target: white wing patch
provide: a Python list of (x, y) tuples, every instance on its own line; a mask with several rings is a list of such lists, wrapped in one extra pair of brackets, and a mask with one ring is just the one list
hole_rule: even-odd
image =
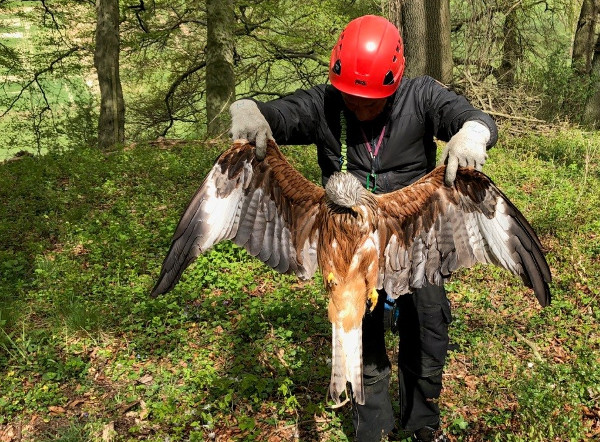
[[(318, 265), (316, 249), (318, 236), (312, 230), (323, 194), (321, 189), (301, 177), (285, 160), (275, 145), (270, 145), (267, 156), (263, 162), (254, 161), (254, 146), (247, 144), (235, 144), (221, 155), (192, 199), (182, 216), (173, 237), (170, 249), (165, 259), (157, 282), (152, 291), (153, 296), (170, 291), (178, 281), (186, 267), (201, 253), (205, 252), (220, 241), (228, 239), (243, 247), (251, 254), (281, 273), (296, 273), (299, 277), (307, 279), (313, 276)], [(302, 216), (300, 209), (309, 217), (303, 220), (305, 237), (291, 230), (298, 218)], [(302, 192), (290, 190), (291, 184), (288, 180), (302, 185)], [(307, 201), (306, 205), (299, 208), (294, 197), (299, 195), (301, 201)]]
[[(477, 263), (498, 265), (521, 277), (527, 285), (536, 284), (534, 290), (542, 305), (546, 305), (550, 298), (547, 283), (551, 280), (550, 272), (535, 234), (520, 212), (491, 184), (482, 201), (475, 201), (469, 194), (459, 193), (457, 203), (450, 199), (439, 200), (443, 208), (431, 208), (419, 217), (410, 219), (403, 226), (414, 231), (412, 239), (392, 234), (384, 252), (385, 262), (380, 270), (379, 281), (388, 293), (394, 297), (411, 292), (429, 283), (439, 285), (455, 271), (461, 268), (468, 268)], [(423, 230), (423, 223), (429, 224), (427, 230)], [(441, 192), (450, 192), (445, 189)]]
[(230, 231), (230, 227), (239, 216), (240, 201), (244, 191), (240, 188), (234, 189), (227, 197), (223, 198), (217, 196), (217, 190), (213, 181), (208, 181), (206, 188), (206, 198), (202, 211), (205, 217), (203, 221), (212, 228), (207, 230), (207, 235), (200, 239), (198, 245), (203, 252), (220, 240)]
[(506, 214), (506, 210), (503, 199), (498, 199), (496, 206), (496, 213), (494, 217), (490, 219), (486, 217), (481, 213), (477, 213), (477, 217), (479, 222), (479, 227), (487, 245), (493, 256), (488, 258), (485, 262), (491, 262), (518, 273), (521, 269), (515, 262), (512, 256), (512, 251), (507, 248), (510, 238), (509, 230), (510, 226), (510, 219)]
[(312, 277), (316, 271), (318, 262), (317, 257), (317, 244), (318, 230), (316, 234), (312, 240), (308, 240), (305, 244), (301, 251), (301, 255), (303, 262), (304, 271), (298, 272), (298, 276), (303, 279), (308, 279)]

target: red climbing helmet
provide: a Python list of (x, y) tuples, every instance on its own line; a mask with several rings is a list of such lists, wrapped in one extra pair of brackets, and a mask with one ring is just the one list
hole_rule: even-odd
[(342, 32), (331, 53), (329, 76), (331, 84), (339, 90), (345, 93), (366, 98), (383, 98), (392, 95), (398, 88), (404, 69), (405, 64), (402, 39), (398, 30), (393, 24), (383, 17), (371, 15), (366, 15), (351, 21)]

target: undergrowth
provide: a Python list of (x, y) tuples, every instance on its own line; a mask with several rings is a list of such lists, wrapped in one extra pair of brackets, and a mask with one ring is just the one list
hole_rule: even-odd
[[(193, 263), (173, 291), (154, 300), (148, 297), (180, 214), (224, 146), (189, 143), (165, 149), (149, 146), (122, 149), (106, 154), (90, 149), (23, 159), (0, 165), (0, 304), (0, 433), (7, 441), (19, 434), (25, 440), (242, 440), (352, 440), (350, 407), (333, 410), (326, 398), (330, 372), (330, 334), (325, 297), (318, 278), (301, 284), (295, 277), (279, 275), (231, 243), (222, 243)], [(499, 268), (479, 267), (456, 274), (447, 285), (454, 317), (450, 338), (457, 348), (449, 357), (441, 403), (444, 423), (453, 440), (593, 440), (600, 435), (600, 337), (599, 324), (600, 230), (600, 135), (577, 131), (502, 139), (491, 152), (485, 171), (524, 213), (541, 237), (553, 275), (553, 305), (542, 310), (522, 283)], [(303, 174), (319, 182), (314, 149), (287, 147), (284, 151)], [(389, 335), (391, 360), (398, 338)]]

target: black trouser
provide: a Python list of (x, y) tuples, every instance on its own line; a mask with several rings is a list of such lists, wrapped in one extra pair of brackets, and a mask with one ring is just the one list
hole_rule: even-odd
[[(448, 325), (451, 321), (450, 306), (443, 287), (437, 286), (428, 286), (398, 298), (400, 316), (398, 320), (400, 338), (399, 355), (399, 385), (400, 405), (399, 428), (412, 432), (425, 426), (436, 428), (439, 424), (439, 408), (437, 403), (442, 387), (442, 372), (448, 347)], [(383, 311), (386, 294), (381, 290), (377, 305), (373, 312), (366, 315), (363, 321), (363, 364), (365, 400), (365, 405), (353, 404), (353, 420), (357, 442), (381, 441), (381, 436), (390, 432), (396, 426), (388, 390), (389, 383), (390, 365), (385, 346), (383, 322)]]

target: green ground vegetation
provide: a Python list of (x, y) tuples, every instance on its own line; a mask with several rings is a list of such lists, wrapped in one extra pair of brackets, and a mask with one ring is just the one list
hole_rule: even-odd
[[(24, 158), (0, 164), (0, 403), (0, 434), (3, 440), (70, 441), (93, 440), (270, 440), (352, 440), (350, 407), (332, 410), (326, 396), (330, 371), (330, 330), (320, 278), (307, 282), (277, 274), (239, 248), (225, 242), (196, 261), (171, 293), (152, 300), (147, 296), (158, 273), (179, 215), (226, 143), (182, 143), (129, 146), (104, 153), (89, 149)], [(565, 129), (542, 135), (503, 137), (491, 153), (485, 170), (524, 213), (541, 237), (554, 277), (552, 306), (542, 310), (521, 282), (501, 269), (481, 266), (455, 275), (447, 286), (454, 307), (451, 340), (458, 347), (449, 358), (441, 404), (445, 424), (453, 440), (567, 441), (596, 440), (600, 435), (600, 183), (600, 134)], [(305, 175), (319, 182), (314, 149), (284, 147), (285, 153)], [(397, 337), (389, 334), (390, 359), (396, 359)]]

